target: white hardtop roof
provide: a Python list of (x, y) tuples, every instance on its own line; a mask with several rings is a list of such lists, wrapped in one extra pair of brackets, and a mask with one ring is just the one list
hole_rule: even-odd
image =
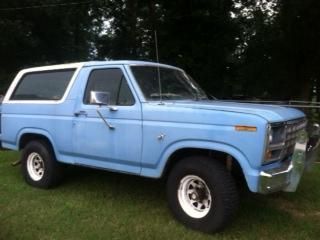
[(116, 60), (118, 61), (90, 61), (86, 62), (70, 63), (64, 64), (52, 65), (23, 69), (24, 72), (40, 71), (53, 70), (57, 69), (74, 68), (89, 67), (94, 66), (115, 65), (128, 65), (135, 66), (133, 65), (156, 66), (177, 69), (181, 70), (180, 68), (169, 65), (154, 62), (142, 61), (121, 60)]

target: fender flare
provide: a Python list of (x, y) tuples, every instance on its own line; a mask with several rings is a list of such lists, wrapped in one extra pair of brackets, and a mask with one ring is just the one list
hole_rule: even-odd
[(259, 171), (251, 167), (248, 159), (244, 153), (239, 149), (231, 145), (225, 143), (217, 142), (206, 141), (192, 140), (182, 140), (184, 141), (179, 141), (172, 144), (165, 149), (161, 155), (158, 161), (155, 165), (151, 166), (142, 166), (141, 174), (145, 176), (156, 177), (154, 178), (159, 178), (163, 175), (165, 168), (168, 163), (170, 158), (176, 151), (188, 148), (193, 148), (209, 150), (217, 151), (225, 153), (233, 157), (239, 164), (245, 177), (247, 183), (250, 190), (254, 191), (257, 187), (256, 177), (259, 175)]
[(52, 147), (55, 154), (57, 160), (61, 158), (58, 157), (60, 156), (58, 151), (56, 149), (54, 141), (50, 133), (43, 129), (37, 128), (22, 128), (17, 135), (17, 139), (16, 141), (17, 145), (16, 148), (19, 149), (19, 144), (23, 135), (28, 134), (34, 134), (42, 136), (48, 139), (51, 144)]

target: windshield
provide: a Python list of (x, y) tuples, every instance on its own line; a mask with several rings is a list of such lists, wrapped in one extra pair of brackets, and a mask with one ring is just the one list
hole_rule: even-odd
[[(161, 87), (161, 94), (162, 100), (194, 100), (207, 99), (207, 97), (202, 89), (190, 78), (182, 71), (175, 69), (160, 67), (159, 69), (160, 73)], [(158, 75), (158, 67), (152, 66), (131, 66), (131, 70), (143, 93), (147, 101), (148, 100), (160, 100), (160, 95)]]

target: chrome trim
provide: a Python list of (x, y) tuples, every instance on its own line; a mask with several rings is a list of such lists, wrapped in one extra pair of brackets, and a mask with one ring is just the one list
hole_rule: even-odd
[(281, 148), (285, 147), (285, 142), (280, 142), (282, 143), (270, 144), (269, 147), (266, 149), (270, 150), (283, 149)]
[(314, 124), (308, 127), (308, 135), (306, 130), (301, 128), (305, 127), (305, 121), (298, 125), (298, 130), (296, 140), (292, 157), (288, 161), (284, 161), (280, 167), (260, 172), (259, 179), (258, 192), (264, 194), (279, 191), (292, 192), (296, 191), (298, 185), (300, 181), (302, 175), (305, 170), (309, 170), (316, 159), (317, 158), (320, 144), (320, 128), (319, 124)]
[(106, 92), (98, 91), (91, 91), (90, 94), (90, 99), (89, 103), (91, 104), (104, 105), (109, 105), (110, 99), (110, 93)]
[(278, 172), (272, 173), (268, 173), (263, 171), (259, 174), (262, 176), (270, 178), (274, 177), (278, 175), (290, 173), (293, 168), (293, 165), (290, 164), (288, 168), (285, 170)]
[(280, 167), (273, 169), (261, 171), (259, 175), (259, 179), (258, 192), (264, 194), (273, 192), (280, 191), (294, 192), (296, 189), (300, 181), (300, 179), (305, 168), (306, 158), (306, 150), (308, 137), (306, 131), (303, 129), (298, 131), (297, 135), (298, 134), (293, 154), (290, 161), (284, 161)]
[[(272, 158), (268, 159), (264, 155), (263, 164), (269, 164), (273, 162), (278, 161), (287, 157), (290, 157), (293, 153), (293, 148), (296, 142), (296, 139), (299, 131), (305, 128), (307, 123), (306, 119), (302, 118), (298, 119), (292, 120), (286, 122), (269, 124), (267, 130), (267, 136), (266, 138), (267, 142), (265, 150), (265, 154), (269, 151), (282, 151)], [(284, 137), (283, 141), (271, 144), (268, 140), (270, 135), (271, 133), (272, 135), (272, 128), (276, 127), (280, 127), (278, 126), (283, 126), (285, 127), (284, 132)]]
[(316, 160), (318, 156), (320, 141), (320, 128), (319, 124), (315, 123), (313, 125), (308, 127), (309, 138), (307, 146), (307, 152), (306, 154), (307, 158), (306, 165), (306, 170), (310, 170), (313, 164)]
[(158, 141), (159, 140), (163, 140), (164, 139), (166, 135), (162, 133), (161, 134), (157, 136)]
[(111, 130), (114, 130), (115, 128), (115, 126), (114, 126), (109, 123), (108, 122), (103, 116), (101, 112), (100, 112), (98, 108), (96, 111), (99, 116), (107, 127)]

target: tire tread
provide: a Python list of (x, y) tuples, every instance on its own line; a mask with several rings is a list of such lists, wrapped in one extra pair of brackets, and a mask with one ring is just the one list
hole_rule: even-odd
[[(239, 198), (237, 188), (234, 180), (230, 172), (227, 171), (226, 167), (216, 160), (202, 156), (192, 156), (181, 160), (174, 166), (169, 175), (167, 186), (167, 195), (169, 206), (175, 217), (187, 226), (200, 231), (209, 233), (221, 231), (223, 229), (232, 222), (239, 205)], [(204, 177), (206, 181), (210, 181), (209, 185), (213, 183), (215, 193), (219, 193), (220, 196), (216, 196), (219, 202), (224, 204), (220, 204), (219, 208), (214, 209), (216, 213), (210, 213), (211, 211), (202, 219), (194, 219), (190, 217), (183, 211), (178, 202), (176, 195), (178, 180), (184, 175), (198, 173), (202, 179)], [(213, 204), (217, 204), (217, 202), (213, 202)]]

